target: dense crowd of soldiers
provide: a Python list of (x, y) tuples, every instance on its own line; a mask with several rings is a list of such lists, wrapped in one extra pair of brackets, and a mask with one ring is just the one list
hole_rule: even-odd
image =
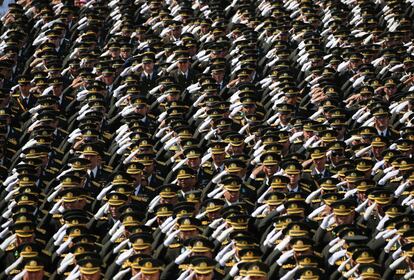
[(232, 0), (19, 0), (9, 5), (0, 23), (0, 279), (31, 280), (49, 279), (230, 280), (414, 279), (414, 113), (414, 87), (413, 0)]

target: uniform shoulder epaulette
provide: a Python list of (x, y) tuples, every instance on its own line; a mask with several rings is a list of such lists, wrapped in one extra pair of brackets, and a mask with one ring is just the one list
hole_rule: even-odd
[(223, 276), (225, 275), (225, 271), (217, 267), (216, 266), (214, 270), (216, 270), (214, 271)]
[(54, 152), (61, 154), (64, 154), (64, 151), (58, 148), (52, 147), (54, 148), (52, 148)]
[(247, 200), (242, 201), (253, 206), (256, 205), (254, 203), (246, 199)]
[(209, 175), (212, 175), (213, 173), (214, 172), (210, 169), (212, 168), (204, 167), (203, 168), (203, 172), (204, 172)]
[(121, 237), (117, 238), (114, 242), (116, 244), (118, 244), (124, 241), (125, 239), (125, 237)]
[(16, 153), (17, 151), (13, 149), (9, 148), (7, 148), (7, 151), (9, 151), (13, 153)]
[(35, 238), (36, 242), (40, 243), (44, 245), (46, 244), (46, 241), (42, 239), (36, 238), (36, 240)]
[(402, 269), (397, 269), (395, 270), (395, 274), (400, 275), (405, 275), (407, 271), (407, 268), (400, 268)]
[(149, 187), (151, 186), (146, 186), (145, 188), (151, 191), (155, 191), (155, 188)]
[(251, 190), (256, 191), (256, 188), (253, 186), (249, 184), (245, 184), (244, 186)]
[(10, 138), (9, 137), (8, 142), (14, 145), (17, 145), (18, 143), (16, 138)]
[(58, 128), (59, 131), (65, 134), (69, 134), (67, 133), (69, 132), (61, 128)]
[(112, 138), (112, 134), (108, 132), (103, 132), (102, 136), (107, 139), (111, 139)]
[(7, 252), (8, 252), (12, 251), (16, 249), (16, 247), (14, 243), (10, 244), (5, 250)]
[(21, 93), (13, 93), (11, 96), (15, 98), (18, 98), (20, 94)]
[(174, 249), (182, 247), (182, 244), (180, 243), (173, 243), (172, 245), (171, 243), (168, 247), (172, 249)]
[(363, 228), (367, 228), (367, 226), (363, 223), (361, 222), (357, 222), (357, 225)]
[(42, 253), (45, 255), (50, 257), (51, 255), (51, 253), (50, 252), (46, 250), (42, 250)]
[(302, 186), (301, 188), (306, 191), (309, 192), (311, 192), (311, 189), (306, 186)]
[(60, 170), (58, 168), (54, 167), (50, 167), (51, 170), (58, 172)]
[(75, 98), (74, 97), (69, 95), (66, 95), (65, 98), (71, 101)]
[(109, 165), (103, 165), (103, 170), (110, 172), (114, 171), (113, 170), (113, 167)]
[(18, 127), (13, 127), (13, 131), (14, 130), (17, 132), (22, 132), (22, 129)]
[(282, 268), (286, 270), (290, 270), (296, 267), (296, 264), (294, 264), (288, 263), (290, 264), (286, 264), (282, 265)]
[(37, 228), (35, 229), (42, 234), (46, 234), (46, 230), (45, 229)]
[(310, 169), (305, 169), (301, 172), (307, 173), (311, 173), (313, 171)]
[(160, 180), (164, 180), (165, 178), (158, 174), (156, 174), (156, 178)]
[(155, 161), (157, 165), (165, 166), (165, 162), (159, 161), (161, 160), (157, 160)]
[(181, 264), (177, 267), (181, 270), (183, 270), (183, 271), (188, 269), (189, 265), (190, 264)]

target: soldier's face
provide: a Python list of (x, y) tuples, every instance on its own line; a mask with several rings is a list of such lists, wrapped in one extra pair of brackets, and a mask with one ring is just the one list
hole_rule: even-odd
[(353, 224), (351, 223), (355, 220), (354, 219), (355, 214), (353, 213), (350, 214), (345, 216), (339, 216), (335, 215), (335, 220), (338, 225), (347, 224)]
[(198, 169), (201, 163), (201, 159), (199, 158), (191, 158), (189, 159), (188, 160), (187, 164), (190, 168), (194, 169)]
[(271, 176), (272, 175), (277, 171), (278, 167), (277, 165), (264, 165), (263, 168), (264, 173), (268, 176)]
[(324, 157), (322, 158), (314, 159), (314, 164), (320, 168), (324, 167), (324, 166), (326, 162), (326, 158)]
[(196, 182), (195, 178), (190, 177), (192, 178), (188, 178), (180, 179), (178, 181), (178, 185), (184, 189), (190, 188), (194, 186)]
[(187, 240), (198, 235), (198, 231), (196, 230), (191, 230), (187, 231), (180, 231), (179, 236), (181, 240)]
[(145, 72), (150, 73), (153, 71), (154, 67), (154, 63), (152, 62), (145, 62), (147, 63), (143, 63), (143, 68)]
[(225, 158), (225, 153), (222, 153), (218, 154), (212, 154), (212, 158), (215, 164), (219, 166), (224, 162)]
[(98, 272), (96, 273), (88, 275), (84, 274), (79, 275), (81, 276), (80, 279), (83, 280), (97, 280), (101, 279), (101, 277), (100, 272)]
[(383, 129), (387, 128), (388, 126), (389, 119), (388, 116), (376, 116), (375, 119), (375, 123), (378, 128)]
[(153, 274), (142, 274), (141, 277), (142, 280), (159, 280), (160, 278), (160, 272), (157, 272)]
[(313, 131), (309, 131), (305, 130), (303, 131), (303, 135), (305, 139), (306, 140), (310, 138), (314, 135)]
[(122, 50), (120, 54), (121, 58), (126, 59), (130, 57), (130, 51), (128, 50)]
[(189, 66), (189, 62), (185, 61), (179, 61), (178, 63), (178, 67), (180, 71), (185, 72), (188, 70)]
[(282, 115), (281, 113), (279, 117), (281, 122), (281, 123), (285, 124), (285, 123), (289, 122), (290, 118), (290, 114), (282, 113)]
[(224, 193), (224, 195), (225, 199), (229, 201), (230, 202), (236, 202), (239, 198), (239, 191), (230, 191), (226, 190)]
[(42, 269), (41, 271), (31, 272), (26, 272), (23, 277), (24, 280), (39, 280), (43, 279), (44, 275), (44, 271)]
[(110, 206), (109, 209), (109, 211), (111, 215), (113, 218), (117, 218), (119, 215), (118, 207), (116, 206)]
[(207, 215), (210, 221), (212, 221), (220, 217), (220, 215), (219, 211), (214, 211), (216, 212), (211, 212), (207, 213)]
[(296, 185), (298, 182), (300, 177), (299, 174), (289, 174), (288, 176), (290, 180), (290, 185)]
[(95, 168), (98, 164), (99, 163), (99, 159), (98, 156), (94, 155), (84, 155), (84, 157), (90, 161), (90, 169), (91, 169)]
[(198, 272), (195, 276), (195, 279), (198, 280), (212, 280), (213, 278), (213, 273), (205, 274), (198, 274)]
[(22, 94), (28, 94), (30, 90), (31, 86), (30, 87), (30, 83), (25, 83), (23, 84), (19, 84), (19, 87)]
[(16, 235), (16, 245), (18, 246), (22, 244), (33, 242), (35, 239), (33, 235), (30, 237), (20, 237)]
[(224, 77), (224, 71), (214, 71), (213, 73), (212, 71), (212, 76), (215, 81), (216, 79), (216, 82), (221, 83), (219, 82), (223, 81)]

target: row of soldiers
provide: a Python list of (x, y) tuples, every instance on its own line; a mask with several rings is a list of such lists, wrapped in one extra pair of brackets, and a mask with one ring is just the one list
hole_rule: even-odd
[(173, 1), (155, 0), (31, 0), (19, 0), (9, 5), (0, 26), (0, 279), (39, 279), (231, 280), (414, 279), (414, 131), (413, 122), (414, 88), (413, 3), (405, 0), (286, 0), (282, 1), (216, 0)]

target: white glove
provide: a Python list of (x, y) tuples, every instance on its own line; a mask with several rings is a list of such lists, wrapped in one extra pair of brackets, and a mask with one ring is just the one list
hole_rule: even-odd
[(219, 262), (220, 265), (223, 266), (224, 266), (229, 259), (235, 254), (236, 250), (237, 249), (232, 249), (231, 251), (227, 252)]
[(291, 239), (292, 238), (288, 235), (284, 237), (284, 238), (276, 247), (277, 250), (282, 251), (286, 248), (289, 243)]
[(70, 253), (66, 255), (60, 264), (60, 265), (57, 270), (57, 273), (60, 274), (64, 273), (69, 265), (71, 265), (75, 259), (74, 255), (71, 253)]
[(293, 279), (294, 276), (296, 272), (299, 268), (297, 265), (295, 268), (291, 270), (287, 273), (281, 278), (279, 279), (282, 280), (289, 280)]
[(69, 245), (72, 241), (72, 239), (70, 236), (65, 242), (60, 245), (56, 252), (59, 256), (67, 249)]
[(18, 259), (5, 269), (5, 274), (8, 275), (9, 275), (9, 273), (13, 270), (23, 261), (23, 257), (21, 255)]
[(383, 236), (384, 239), (388, 239), (389, 238), (396, 233), (398, 232), (396, 231), (398, 230), (394, 229), (385, 234)]
[(379, 222), (376, 228), (379, 232), (380, 231), (383, 229), (385, 222), (389, 220), (389, 216), (386, 214)]
[(345, 244), (345, 240), (340, 240), (329, 249), (329, 253), (331, 253), (331, 254), (337, 251)]
[(210, 222), (209, 228), (216, 229), (223, 220), (223, 218), (217, 218), (219, 219), (215, 219), (211, 224)]
[[(280, 230), (270, 238), (269, 239), (267, 245), (268, 246), (270, 247), (275, 244), (276, 240), (280, 238), (283, 232), (283, 230)], [(276, 250), (276, 247), (275, 248)]]
[(365, 201), (358, 206), (355, 210), (356, 212), (360, 213), (365, 207), (368, 203), (369, 201), (367, 198)]
[(227, 225), (227, 224), (225, 221), (224, 223), (217, 227), (213, 233), (212, 233), (211, 237), (215, 239), (218, 237), (225, 228)]
[(109, 235), (111, 235), (112, 236), (118, 229), (121, 224), (121, 221), (117, 220), (119, 221), (116, 221), (114, 225), (113, 225), (109, 231)]
[(180, 231), (181, 230), (177, 230), (173, 232), (164, 242), (165, 243), (163, 243), (165, 247), (168, 247), (173, 241)]
[(322, 189), (318, 189), (314, 191), (308, 195), (305, 201), (308, 204), (310, 204), (314, 198), (318, 196), (320, 194), (321, 190)]
[(16, 241), (16, 234), (13, 234), (11, 235), (4, 240), (2, 244), (1, 242), (0, 249), (4, 251), (8, 246), (9, 248), (9, 245), (15, 241)]
[(191, 254), (191, 250), (187, 248), (187, 249), (176, 258), (175, 262), (178, 266), (179, 265), (183, 262), (184, 262), (187, 257)]
[(341, 263), (342, 264), (338, 267), (337, 271), (339, 272), (342, 272), (345, 268), (346, 264), (347, 264), (349, 263), (351, 259), (349, 258), (347, 259)]
[(395, 270), (407, 257), (408, 256), (403, 256), (397, 259), (392, 263), (391, 263), (389, 267), (391, 270)]
[(231, 227), (223, 231), (220, 235), (216, 240), (220, 242), (220, 243), (224, 241), (230, 234), (231, 233), (235, 230), (235, 229)]
[(177, 280), (181, 280), (185, 279), (189, 274), (190, 276), (191, 271), (192, 270), (188, 269), (186, 270), (180, 274), (180, 275)]
[(107, 203), (106, 203), (100, 208), (99, 209), (97, 213), (96, 211), (95, 217), (94, 215), (95, 220), (99, 220), (104, 215), (107, 213), (108, 213), (109, 208), (109, 204)]
[(397, 242), (400, 236), (399, 235), (395, 235), (387, 244), (384, 248), (384, 251), (387, 253), (389, 253), (394, 244)]
[(359, 263), (354, 266), (354, 267), (344, 274), (344, 277), (348, 279), (349, 278), (356, 272), (360, 265)]
[(131, 272), (131, 268), (127, 268), (127, 269), (122, 270), (117, 273), (113, 278), (113, 280), (117, 280), (122, 279), (130, 270)]
[(337, 260), (344, 256), (345, 256), (346, 252), (346, 250), (339, 250), (341, 251), (336, 252), (328, 259), (328, 263), (331, 265), (334, 265)]
[(290, 250), (282, 254), (277, 261), (276, 261), (279, 266), (282, 266), (288, 259), (294, 255), (294, 253), (293, 249)]
[(116, 261), (115, 261), (117, 265), (122, 265), (125, 261), (126, 260), (132, 255), (134, 251), (132, 247), (131, 249), (130, 249), (126, 251), (125, 251), (117, 257)]
[(222, 258), (222, 256), (232, 249), (233, 245), (234, 245), (234, 241), (231, 242), (222, 249), (221, 249), (217, 255), (216, 254), (215, 260), (218, 261)]
[(126, 239), (124, 240), (113, 249), (113, 253), (116, 254), (122, 249), (130, 242), (129, 239)]
[(323, 220), (320, 225), (321, 228), (325, 230), (332, 224), (333, 224), (334, 220), (333, 218), (334, 214), (332, 212), (330, 215), (326, 216)]
[(367, 208), (363, 216), (363, 218), (366, 222), (369, 219), (373, 211), (377, 205), (377, 204), (375, 201), (372, 205)]

